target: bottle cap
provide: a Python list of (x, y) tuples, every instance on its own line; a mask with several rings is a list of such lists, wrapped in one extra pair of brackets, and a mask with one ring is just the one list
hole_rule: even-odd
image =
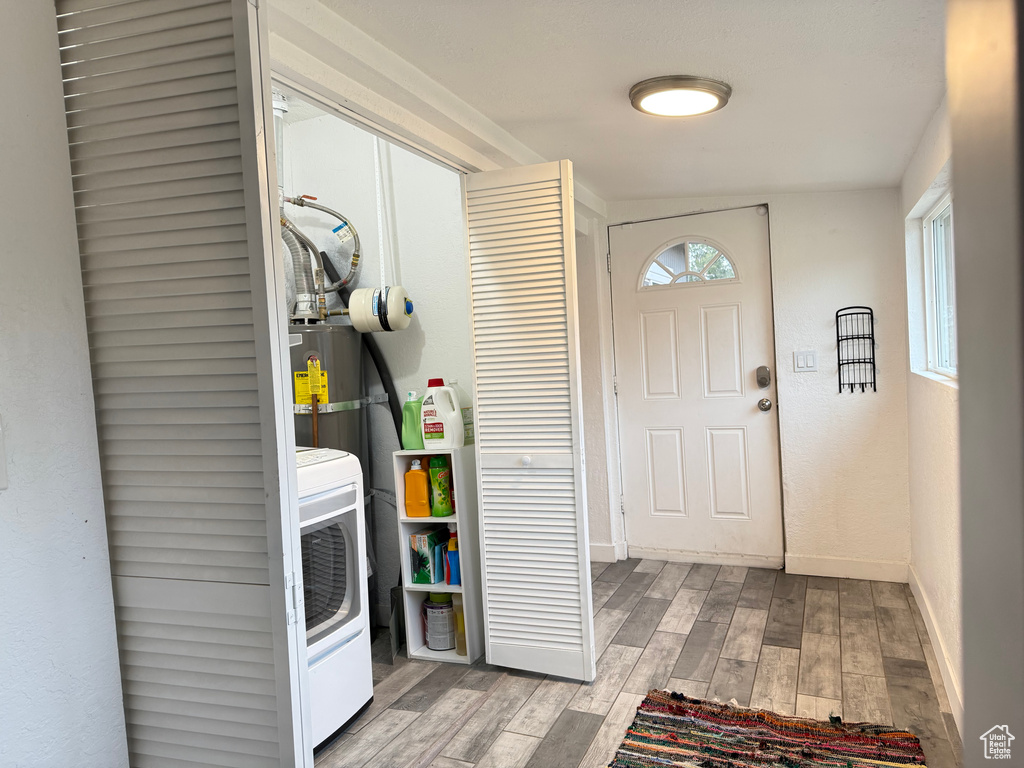
[(444, 382), (443, 378), (432, 378), (428, 380), (428, 387), (440, 387), (444, 386)]
[(407, 400), (409, 401), (413, 401), (415, 400), (417, 395), (416, 391), (408, 391), (407, 394)]
[(418, 459), (413, 459), (411, 469), (413, 470), (417, 470), (421, 469), (421, 461)]
[(449, 531), (451, 536), (457, 536), (457, 525), (454, 523), (447, 523)]
[(429, 595), (429, 600), (434, 603), (443, 604), (452, 602), (452, 596), (447, 593), (437, 593), (431, 592)]

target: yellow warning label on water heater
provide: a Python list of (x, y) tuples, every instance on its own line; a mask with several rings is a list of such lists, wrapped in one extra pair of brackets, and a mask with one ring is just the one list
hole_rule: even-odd
[[(310, 376), (308, 371), (296, 371), (294, 374), (294, 382), (295, 404), (304, 405), (308, 405), (312, 403), (311, 393), (309, 384)], [(318, 402), (326, 402), (328, 390), (328, 375), (326, 371), (319, 370), (319, 383)]]
[(310, 394), (319, 396), (324, 394), (321, 390), (321, 384), (319, 375), (320, 371), (320, 363), (318, 358), (311, 356), (307, 362), (308, 383)]

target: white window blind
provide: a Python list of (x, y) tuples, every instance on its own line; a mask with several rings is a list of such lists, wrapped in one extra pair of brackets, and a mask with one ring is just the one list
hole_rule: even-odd
[(465, 181), (466, 211), (469, 233), (472, 328), (475, 366), (475, 403), (487, 659), (490, 663), (590, 681), (596, 676), (583, 469), (571, 163), (566, 161), (468, 175)]
[(304, 759), (297, 690), (299, 641), (286, 624), (285, 572), (290, 572), (297, 544), (288, 537), (290, 478), (281, 450), (290, 420), (276, 412), (282, 401), (274, 383), (284, 341), (271, 309), (277, 289), (271, 238), (259, 32), (263, 12), (243, 0), (57, 0), (58, 28), (105, 497), (130, 754), (132, 766), (272, 766), (301, 764)]

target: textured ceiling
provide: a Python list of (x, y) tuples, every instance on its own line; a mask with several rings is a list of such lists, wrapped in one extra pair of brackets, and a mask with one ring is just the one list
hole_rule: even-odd
[[(918, 141), (944, 94), (944, 0), (547, 0), (321, 0), (324, 4), (423, 71), (541, 155), (574, 160), (577, 178), (606, 200), (896, 186)], [(685, 119), (655, 118), (632, 110), (627, 97), (629, 86), (641, 79), (666, 74), (690, 74), (725, 80), (734, 88), (731, 103), (718, 113)]]

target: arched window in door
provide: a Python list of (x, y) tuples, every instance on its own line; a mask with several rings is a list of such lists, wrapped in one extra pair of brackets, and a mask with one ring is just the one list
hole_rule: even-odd
[(701, 284), (711, 281), (726, 281), (737, 280), (738, 276), (733, 262), (720, 247), (708, 241), (695, 238), (677, 242), (663, 249), (650, 260), (644, 272), (641, 284), (641, 288), (683, 284)]

